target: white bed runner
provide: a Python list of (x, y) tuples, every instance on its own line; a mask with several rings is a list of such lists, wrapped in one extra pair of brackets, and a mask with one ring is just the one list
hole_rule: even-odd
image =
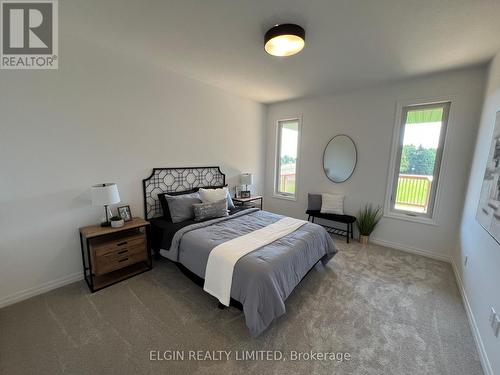
[(217, 246), (210, 252), (206, 268), (204, 286), (204, 290), (217, 298), (224, 305), (229, 307), (233, 273), (235, 264), (240, 258), (249, 253), (275, 241), (293, 232), (303, 225), (307, 223), (307, 221), (286, 217), (276, 222), (265, 227), (223, 243)]

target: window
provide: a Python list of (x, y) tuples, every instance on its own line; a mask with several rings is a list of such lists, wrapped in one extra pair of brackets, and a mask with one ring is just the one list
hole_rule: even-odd
[(296, 199), (297, 177), (298, 152), (300, 124), (300, 120), (296, 118), (278, 121), (277, 138), (277, 157), (274, 192), (276, 196), (291, 199)]
[(401, 124), (396, 130), (395, 136), (398, 141), (394, 161), (394, 167), (391, 184), (391, 190), (389, 206), (391, 213), (414, 217), (432, 219), (433, 217), (442, 159), (450, 106), (450, 102), (423, 104), (403, 106), (401, 110)]

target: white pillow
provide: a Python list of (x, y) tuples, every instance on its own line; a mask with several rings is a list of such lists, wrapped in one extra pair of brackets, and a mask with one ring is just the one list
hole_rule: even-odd
[(227, 198), (228, 192), (227, 186), (222, 188), (212, 189), (208, 189), (200, 188), (199, 190), (199, 194), (200, 198), (203, 203), (211, 203), (219, 201)]
[(343, 208), (344, 200), (344, 195), (339, 194), (335, 194), (323, 193), (322, 196), (322, 203), (320, 213), (327, 213), (343, 215), (344, 213), (344, 206)]

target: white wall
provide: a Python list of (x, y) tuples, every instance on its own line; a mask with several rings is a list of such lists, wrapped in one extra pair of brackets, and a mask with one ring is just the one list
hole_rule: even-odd
[[(484, 362), (489, 374), (500, 374), (500, 336), (496, 338), (493, 334), (488, 320), (491, 306), (500, 314), (500, 246), (479, 224), (475, 219), (481, 188), (495, 123), (496, 112), (500, 110), (500, 52), (490, 65), (485, 98), (468, 187), (460, 230), (460, 239), (457, 247), (453, 253), (453, 261), (465, 294), (468, 308), (471, 315), (472, 325), (479, 340)], [(468, 259), (467, 266), (464, 265), (466, 255)]]
[[(447, 139), (447, 165), (442, 176), (441, 210), (437, 226), (405, 221), (384, 217), (372, 237), (388, 245), (413, 250), (441, 259), (448, 259), (456, 241), (471, 156), (482, 102), (485, 67), (477, 67), (464, 70), (445, 73), (342, 94), (308, 98), (269, 105), (267, 120), (267, 153), (265, 199), (267, 209), (295, 217), (305, 217), (308, 192), (338, 192), (346, 194), (345, 207), (347, 213), (356, 214), (361, 206), (368, 202), (383, 206), (386, 191), (388, 170), (397, 101), (416, 99), (429, 99), (451, 95), (457, 97), (452, 104)], [(275, 121), (298, 114), (303, 116), (301, 147), (301, 158), (299, 167), (298, 200), (293, 202), (272, 197), (276, 138)], [(322, 168), (322, 153), (329, 139), (338, 134), (346, 134), (352, 137), (358, 149), (358, 164), (352, 177), (346, 183), (334, 184), (327, 179)]]
[(149, 63), (101, 46), (90, 44), (74, 34), (61, 33), (60, 69), (56, 71), (0, 71), (0, 306), (80, 277), (82, 268), (78, 236), (78, 227), (98, 222), (102, 209), (91, 207), (88, 189), (93, 184), (103, 182), (118, 182), (122, 202), (130, 205), (134, 215), (143, 216), (141, 180), (149, 175), (153, 167), (209, 165), (220, 165), (230, 184), (238, 183), (238, 176), (242, 171), (255, 173), (255, 190), (262, 191), (264, 171), (264, 107), (258, 103), (236, 97), (196, 81), (173, 74)]

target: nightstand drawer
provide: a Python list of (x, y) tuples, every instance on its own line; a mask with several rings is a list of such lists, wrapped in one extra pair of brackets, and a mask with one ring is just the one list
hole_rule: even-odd
[(146, 237), (144, 233), (135, 233), (130, 235), (117, 238), (104, 238), (91, 242), (91, 252), (95, 275), (102, 275), (141, 261), (147, 260), (148, 256), (146, 245)]
[(146, 245), (146, 238), (144, 233), (140, 233), (125, 237), (122, 237), (118, 239), (114, 239), (103, 241), (96, 241), (93, 243), (91, 243), (91, 248), (94, 256), (97, 257), (105, 255), (111, 253), (120, 253), (123, 251), (129, 251), (132, 249), (136, 249), (140, 248), (144, 249)]
[(122, 268), (135, 263), (142, 261), (146, 261), (148, 257), (147, 253), (144, 247), (139, 252), (137, 248), (135, 251), (127, 251), (124, 253), (109, 253), (102, 256), (96, 257), (95, 270), (95, 275), (100, 275), (108, 273)]

